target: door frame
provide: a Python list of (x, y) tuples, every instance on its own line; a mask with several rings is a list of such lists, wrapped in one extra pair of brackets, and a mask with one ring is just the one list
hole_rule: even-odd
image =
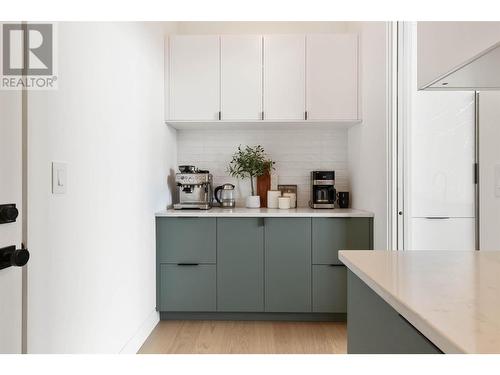
[(405, 135), (403, 118), (407, 115), (407, 110), (400, 98), (401, 91), (406, 85), (403, 73), (408, 66), (401, 60), (401, 53), (405, 45), (403, 37), (403, 22), (387, 22), (387, 35), (386, 40), (387, 52), (386, 56), (387, 98), (386, 114), (387, 120), (387, 218), (387, 246), (389, 250), (404, 250), (405, 227), (406, 227), (404, 211), (405, 204), (404, 175), (405, 170), (404, 166), (405, 158), (403, 145)]
[(411, 177), (409, 171), (409, 166), (411, 162), (411, 129), (413, 105), (412, 95), (412, 91), (417, 89), (415, 77), (416, 45), (416, 22), (398, 22), (397, 33), (397, 41), (398, 49), (396, 58), (398, 67), (397, 74), (397, 109), (396, 128), (397, 135), (395, 138), (397, 152), (395, 156), (397, 165), (396, 173), (397, 187), (397, 210), (396, 215), (398, 215), (397, 228), (397, 246), (398, 250), (407, 250), (409, 243), (409, 234), (411, 230), (411, 207), (410, 202), (411, 190)]

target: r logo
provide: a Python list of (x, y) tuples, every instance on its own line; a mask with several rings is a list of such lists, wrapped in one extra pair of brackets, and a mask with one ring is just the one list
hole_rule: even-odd
[(3, 67), (3, 75), (8, 76), (19, 76), (23, 75), (30, 76), (49, 76), (53, 74), (53, 33), (52, 24), (3, 24), (3, 38), (2, 42), (3, 48), (3, 59), (2, 63)]

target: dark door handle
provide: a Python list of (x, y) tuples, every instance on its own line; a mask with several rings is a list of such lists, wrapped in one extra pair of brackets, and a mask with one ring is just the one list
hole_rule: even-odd
[(15, 222), (19, 214), (19, 212), (15, 204), (3, 204), (1, 205), (0, 206), (0, 224)]
[(200, 264), (198, 263), (179, 263), (176, 265), (181, 266), (197, 266)]
[(27, 264), (30, 256), (29, 251), (22, 245), (21, 249), (16, 249), (16, 246), (15, 245), (0, 248), (0, 269), (9, 268), (7, 267), (16, 266), (21, 267)]

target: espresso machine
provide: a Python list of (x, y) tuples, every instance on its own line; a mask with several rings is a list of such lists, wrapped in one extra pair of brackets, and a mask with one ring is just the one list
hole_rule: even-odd
[(335, 171), (311, 171), (311, 195), (310, 208), (326, 208), (333, 209), (335, 202), (336, 198), (335, 181)]
[(176, 173), (175, 177), (175, 181), (177, 185), (179, 202), (174, 204), (174, 209), (199, 209), (206, 210), (212, 208), (212, 198), (213, 194), (212, 179), (212, 175), (206, 170), (200, 170), (192, 166), (179, 166), (180, 173)]

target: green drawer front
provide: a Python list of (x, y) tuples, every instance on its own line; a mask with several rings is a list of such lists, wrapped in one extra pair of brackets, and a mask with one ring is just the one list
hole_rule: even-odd
[(216, 310), (216, 266), (204, 264), (196, 265), (187, 265), (162, 264), (160, 268), (160, 311), (202, 311), (207, 312)]
[(347, 313), (347, 271), (345, 266), (313, 265), (313, 312), (324, 313)]
[(264, 218), (218, 218), (217, 223), (217, 263), (218, 267), (217, 278), (217, 311), (254, 312), (264, 312)]
[(313, 246), (312, 256), (313, 264), (342, 264), (338, 258), (338, 250), (368, 250), (372, 249), (372, 218), (312, 218), (312, 248)]
[(197, 218), (189, 217), (187, 218), (157, 218), (157, 237), (158, 257), (157, 261), (160, 263), (216, 263), (216, 218)]
[(265, 312), (311, 312), (311, 218), (265, 218)]

